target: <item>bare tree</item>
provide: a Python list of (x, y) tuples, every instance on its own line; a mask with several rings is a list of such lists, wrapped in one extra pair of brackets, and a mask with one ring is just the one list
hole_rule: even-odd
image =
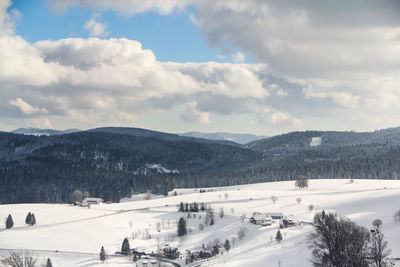
[(311, 213), (314, 209), (314, 205), (312, 204), (311, 203), (308, 207), (309, 212)]
[(296, 178), (295, 187), (300, 188), (308, 188), (308, 177), (304, 176), (299, 176)]
[(224, 217), (224, 211), (223, 207), (220, 208), (219, 217), (222, 218)]
[(338, 218), (335, 213), (325, 213), (323, 210), (321, 213), (317, 213), (314, 218), (313, 225), (315, 232), (311, 233), (308, 238), (309, 246), (312, 250), (312, 258), (311, 262), (314, 267), (359, 266), (368, 266), (368, 251), (370, 236), (369, 230), (356, 224), (345, 218)]
[(373, 226), (378, 229), (382, 226), (383, 223), (382, 220), (378, 219), (375, 219), (372, 223)]
[(80, 190), (76, 189), (71, 195), (71, 199), (72, 203), (77, 203), (78, 201), (78, 203), (82, 202), (83, 198), (83, 194)]
[(299, 198), (296, 198), (296, 202), (299, 204), (300, 204), (302, 200), (301, 197), (297, 197)]
[(387, 245), (387, 241), (384, 240), (384, 236), (382, 233), (378, 233), (373, 235), (371, 239), (370, 252), (370, 256), (372, 259), (374, 266), (379, 267), (383, 267), (387, 266), (386, 262), (386, 258), (390, 255), (391, 251), (388, 249)]
[(400, 210), (396, 212), (395, 213), (393, 217), (394, 221), (396, 222), (400, 222)]
[(243, 240), (246, 235), (247, 231), (247, 228), (243, 227), (242, 226), (239, 230), (237, 236), (238, 234), (238, 238), (240, 241)]
[(37, 257), (30, 252), (28, 251), (23, 252), (21, 251), (11, 251), (10, 253), (9, 251), (9, 256), (1, 260), (1, 263), (5, 265), (3, 266), (16, 267), (35, 267), (37, 262)]
[(157, 222), (156, 225), (157, 232), (161, 232), (161, 223), (159, 222)]
[(150, 200), (151, 198), (151, 190), (147, 190), (145, 198), (146, 200)]
[(275, 203), (278, 199), (278, 197), (273, 195), (270, 197), (270, 198), (273, 203)]
[(228, 199), (229, 198), (229, 194), (228, 193), (224, 193), (225, 199)]

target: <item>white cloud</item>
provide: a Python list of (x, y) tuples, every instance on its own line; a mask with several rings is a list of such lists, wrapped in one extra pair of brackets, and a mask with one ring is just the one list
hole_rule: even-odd
[(243, 53), (239, 52), (237, 53), (232, 55), (232, 59), (234, 63), (238, 63), (241, 64), (245, 62), (245, 55)]
[(109, 32), (106, 31), (107, 26), (106, 24), (99, 21), (97, 20), (100, 19), (100, 14), (96, 13), (89, 19), (89, 20), (85, 22), (84, 27), (84, 29), (88, 31), (91, 37), (105, 37), (109, 35)]
[(16, 98), (15, 100), (11, 100), (9, 101), (10, 105), (18, 107), (21, 111), (23, 113), (28, 115), (37, 114), (47, 114), (48, 112), (45, 108), (41, 108), (33, 106), (22, 99), (20, 98)]
[(184, 113), (181, 114), (181, 118), (185, 121), (189, 123), (196, 123), (207, 124), (211, 123), (210, 119), (209, 118), (209, 113), (205, 112), (199, 112), (197, 109), (197, 104), (195, 101), (191, 101), (193, 102), (186, 103), (184, 109)]
[(259, 118), (260, 122), (268, 124), (274, 126), (299, 126), (303, 123), (298, 119), (292, 117), (288, 114), (280, 111), (273, 108), (269, 106), (266, 106), (261, 109), (259, 113)]
[[(168, 110), (184, 105), (189, 114), (185, 121), (210, 122), (212, 114), (231, 116), (247, 114), (249, 120), (256, 118), (270, 129), (280, 129), (284, 126), (310, 128), (318, 127), (331, 129), (348, 127), (360, 129), (384, 128), (400, 120), (400, 108), (397, 103), (400, 99), (400, 18), (396, 10), (396, 1), (355, 0), (351, 6), (341, 0), (332, 5), (327, 1), (318, 1), (312, 4), (305, 0), (271, 1), (174, 0), (160, 1), (118, 0), (114, 1), (98, 0), (51, 0), (50, 5), (55, 9), (61, 10), (77, 5), (93, 8), (94, 12), (107, 9), (130, 15), (154, 10), (162, 14), (168, 14), (184, 8), (189, 5), (193, 7), (192, 19), (211, 46), (224, 48), (225, 43), (232, 44), (244, 54), (236, 54), (236, 62), (243, 62), (246, 54), (260, 64), (238, 64), (207, 62), (201, 63), (189, 63), (159, 62), (151, 50), (143, 49), (140, 42), (126, 39), (71, 38), (54, 41), (42, 41), (31, 44), (13, 33), (15, 20), (6, 12), (11, 2), (5, 0), (0, 2), (0, 117), (9, 120), (20, 118), (22, 114), (9, 104), (18, 98), (28, 100), (32, 109), (47, 110), (46, 117), (53, 121), (68, 121), (73, 128), (76, 122), (91, 126), (96, 123), (125, 125), (138, 120), (145, 114)], [(105, 28), (93, 27), (101, 20), (95, 16), (87, 28), (93, 31), (93, 35), (101, 35), (107, 32)], [(30, 116), (42, 117), (44, 112), (34, 112)]]

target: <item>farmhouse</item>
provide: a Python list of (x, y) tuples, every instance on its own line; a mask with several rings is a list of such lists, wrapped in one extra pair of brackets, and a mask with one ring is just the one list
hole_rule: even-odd
[(290, 218), (286, 217), (282, 219), (280, 224), (280, 228), (285, 228), (295, 226), (297, 225), (297, 222)]
[(85, 198), (82, 202), (82, 206), (86, 206), (85, 207), (89, 205), (96, 204), (100, 204), (104, 202), (102, 198)]
[(272, 219), (268, 214), (264, 213), (255, 212), (251, 218), (250, 217), (250, 222), (257, 225), (267, 226), (272, 224)]
[(272, 219), (277, 220), (283, 219), (284, 217), (283, 213), (267, 213), (267, 216), (270, 216)]

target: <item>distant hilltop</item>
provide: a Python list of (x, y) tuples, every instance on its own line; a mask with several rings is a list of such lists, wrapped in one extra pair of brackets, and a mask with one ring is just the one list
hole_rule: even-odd
[(76, 129), (59, 130), (49, 129), (29, 128), (31, 127), (27, 128), (19, 128), (15, 130), (11, 131), (11, 133), (27, 135), (43, 136), (60, 135), (70, 133), (79, 132), (82, 130)]

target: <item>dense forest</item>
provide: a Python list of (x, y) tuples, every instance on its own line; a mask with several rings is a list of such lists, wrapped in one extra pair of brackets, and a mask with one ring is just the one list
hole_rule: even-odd
[[(89, 192), (92, 196), (101, 197), (107, 200), (118, 201), (123, 197), (148, 190), (158, 194), (164, 194), (176, 187), (199, 187), (232, 185), (259, 182), (295, 179), (299, 175), (305, 175), (311, 178), (346, 178), (397, 179), (400, 169), (400, 129), (396, 128), (366, 133), (346, 132), (324, 132), (318, 131), (296, 132), (263, 139), (240, 146), (231, 142), (219, 142), (196, 138), (191, 138), (134, 128), (100, 128), (94, 130), (47, 136), (35, 136), (0, 132), (0, 202), (5, 203), (34, 202), (69, 202), (71, 193), (76, 189)], [(319, 138), (322, 144), (315, 146), (310, 146), (312, 138)]]

